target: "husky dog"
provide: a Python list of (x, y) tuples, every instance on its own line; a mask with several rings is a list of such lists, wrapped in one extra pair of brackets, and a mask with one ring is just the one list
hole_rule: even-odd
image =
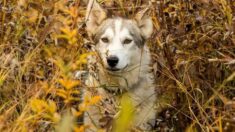
[[(150, 69), (149, 65), (151, 61), (149, 49), (145, 43), (145, 42), (151, 35), (153, 30), (153, 26), (151, 18), (145, 15), (146, 13), (142, 11), (136, 15), (135, 19), (127, 19), (119, 17), (108, 18), (104, 9), (94, 0), (90, 0), (87, 9), (86, 20), (87, 31), (89, 36), (95, 44), (95, 49), (99, 56), (97, 64), (98, 72), (97, 72), (99, 80), (91, 79), (89, 83), (90, 89), (86, 89), (84, 92), (84, 96), (88, 98), (99, 94), (102, 98), (100, 103), (89, 107), (84, 116), (84, 124), (90, 126), (86, 131), (96, 131), (101, 128), (110, 131), (107, 126), (111, 121), (113, 119), (118, 118), (118, 113), (120, 109), (118, 106), (123, 95), (128, 95), (132, 101), (133, 105), (135, 106), (134, 115), (134, 120), (129, 122), (133, 127), (143, 131), (147, 131), (152, 129), (153, 122), (155, 121), (156, 110), (154, 109), (156, 98), (155, 88), (153, 82), (153, 74)], [(106, 125), (104, 123), (106, 119)]]

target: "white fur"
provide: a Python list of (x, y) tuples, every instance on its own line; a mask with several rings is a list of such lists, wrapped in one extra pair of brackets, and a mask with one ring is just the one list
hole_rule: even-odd
[(121, 24), (122, 19), (119, 19), (115, 20), (115, 31), (112, 31), (114, 30), (110, 28), (106, 29), (105, 33), (103, 34), (101, 38), (104, 37), (106, 37), (110, 39), (110, 43), (108, 44), (103, 43), (100, 39), (100, 44), (97, 45), (97, 48), (100, 53), (106, 67), (108, 67), (107, 63), (106, 62), (106, 58), (109, 56), (116, 56), (119, 58), (119, 62), (116, 68), (121, 69), (127, 66), (130, 61), (130, 55), (132, 55), (131, 51), (132, 52), (139, 52), (137, 48), (133, 49), (130, 49), (135, 45), (132, 41), (130, 44), (124, 45), (122, 44), (122, 40), (123, 42), (125, 38), (129, 38), (132, 39), (132, 38), (127, 29), (123, 28), (124, 29), (121, 29), (122, 23)]
[[(150, 70), (149, 65), (151, 61), (150, 53), (148, 48), (146, 45), (138, 46), (134, 40), (133, 36), (130, 32), (135, 32), (136, 34), (140, 34), (146, 39), (151, 36), (152, 30), (151, 19), (141, 20), (140, 19), (136, 22), (135, 20), (128, 20), (120, 18), (111, 19), (115, 22), (114, 23), (105, 27), (105, 31), (101, 34), (101, 38), (105, 37), (109, 39), (109, 43), (104, 43), (100, 38), (98, 41), (95, 48), (101, 58), (101, 61), (97, 60), (99, 63), (95, 63), (98, 67), (98, 75), (99, 81), (92, 76), (88, 76), (88, 86), (94, 89), (87, 89), (83, 92), (85, 97), (90, 97), (97, 95), (103, 96), (101, 102), (104, 102), (104, 105), (99, 105), (91, 106), (85, 114), (84, 121), (84, 125), (90, 125), (90, 128), (85, 131), (96, 131), (101, 128), (100, 121), (104, 115), (102, 111), (109, 109), (110, 114), (114, 119), (119, 117), (113, 116), (118, 113), (120, 109), (116, 108), (115, 104), (119, 104), (121, 99), (123, 95), (128, 95), (133, 102), (133, 104), (135, 107), (135, 117), (133, 121), (130, 121), (133, 127), (139, 128), (143, 130), (150, 130), (149, 122), (155, 119), (156, 110), (154, 109), (156, 98), (155, 88), (153, 84), (153, 74)], [(118, 57), (119, 61), (116, 67), (120, 71), (112, 71), (108, 70), (107, 57), (112, 55)], [(94, 29), (92, 31), (88, 30), (88, 34), (96, 34), (99, 26), (93, 25), (88, 21), (87, 29)], [(108, 89), (113, 91), (120, 90), (124, 92), (120, 95), (115, 95), (107, 90)], [(122, 25), (126, 23), (125, 22), (137, 28), (138, 30), (129, 31), (132, 29), (126, 27), (130, 25)], [(133, 40), (130, 44), (123, 44), (123, 41), (127, 38)], [(105, 85), (114, 85), (115, 83), (116, 87), (107, 87), (107, 89), (98, 86)], [(115, 100), (113, 104), (109, 104), (106, 100)], [(95, 21), (91, 16), (90, 21), (94, 22)], [(146, 31), (142, 31), (145, 26)], [(108, 128), (106, 131), (110, 131)]]

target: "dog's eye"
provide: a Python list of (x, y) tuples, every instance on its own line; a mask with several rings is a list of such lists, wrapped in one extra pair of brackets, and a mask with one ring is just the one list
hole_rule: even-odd
[(107, 37), (103, 37), (102, 39), (101, 37), (102, 42), (107, 43), (109, 42), (109, 39)]
[(123, 44), (129, 44), (133, 41), (130, 39), (125, 39), (123, 42)]

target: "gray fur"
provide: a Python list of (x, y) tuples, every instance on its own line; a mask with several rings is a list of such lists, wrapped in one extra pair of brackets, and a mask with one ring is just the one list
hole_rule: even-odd
[[(122, 19), (122, 28), (127, 28), (129, 30), (130, 34), (133, 38), (136, 45), (140, 48), (142, 48), (145, 43), (145, 39), (144, 38), (141, 34), (139, 29), (135, 21), (133, 20)], [(113, 19), (108, 19), (103, 22), (102, 25), (100, 25), (93, 37), (93, 39), (96, 45), (99, 42), (100, 38), (102, 35), (103, 33), (104, 35), (105, 30), (111, 27), (112, 30), (115, 31), (114, 28), (115, 28), (114, 25), (115, 20), (120, 19), (122, 18), (111, 18)], [(117, 34), (116, 32), (113, 33)]]

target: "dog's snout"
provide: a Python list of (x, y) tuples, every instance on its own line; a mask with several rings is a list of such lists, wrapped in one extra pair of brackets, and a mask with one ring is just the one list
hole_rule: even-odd
[(110, 67), (115, 67), (118, 63), (119, 60), (118, 57), (114, 56), (110, 56), (108, 57), (107, 58), (107, 62)]

